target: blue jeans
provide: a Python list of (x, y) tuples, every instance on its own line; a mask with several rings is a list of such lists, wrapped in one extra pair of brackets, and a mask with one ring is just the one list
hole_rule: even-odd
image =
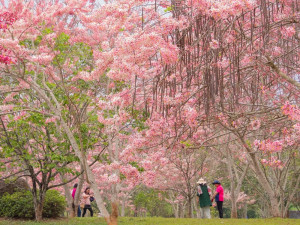
[(81, 210), (80, 205), (78, 206), (77, 215), (79, 217), (81, 217)]

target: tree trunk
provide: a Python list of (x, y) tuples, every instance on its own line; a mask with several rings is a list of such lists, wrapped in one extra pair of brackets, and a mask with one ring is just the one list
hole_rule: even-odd
[(247, 203), (245, 203), (244, 212), (244, 218), (248, 219), (246, 218), (248, 218), (247, 214), (248, 208), (247, 207)]
[(38, 202), (36, 203), (34, 209), (35, 207), (35, 220), (39, 222), (40, 221), (42, 220), (43, 203)]
[(237, 211), (237, 196), (235, 196), (239, 194), (236, 192), (235, 191), (234, 185), (232, 184), (231, 184), (231, 218), (238, 218)]
[(121, 217), (124, 217), (125, 215), (125, 199), (122, 200), (121, 211)]
[[(64, 189), (67, 202), (68, 212), (68, 217), (72, 218), (75, 217), (76, 213), (75, 215), (76, 208), (74, 207), (74, 203), (71, 192), (70, 188), (68, 184), (64, 184), (63, 187)], [(60, 178), (62, 182), (62, 184), (65, 180), (64, 175), (60, 173)]]
[(179, 218), (179, 209), (178, 205), (177, 205), (174, 210), (175, 218)]
[(112, 205), (112, 212), (110, 216), (108, 217), (110, 218), (105, 217), (105, 219), (108, 225), (117, 225), (118, 213), (118, 204), (115, 202), (113, 202)]
[(75, 209), (77, 209), (73, 203), (69, 204), (69, 202), (68, 201), (68, 217), (72, 218), (75, 217), (77, 210)]
[(239, 192), (239, 191), (240, 190), (236, 191), (236, 184), (235, 186), (236, 179), (234, 176), (233, 171), (234, 173), (233, 167), (235, 166), (234, 163), (234, 162), (231, 157), (232, 157), (232, 155), (230, 151), (229, 145), (227, 145), (227, 156), (226, 154), (227, 160), (227, 167), (230, 179), (230, 188), (231, 206), (231, 218), (237, 218), (236, 194), (240, 193)]
[(178, 210), (179, 206), (178, 208), (178, 203), (172, 203), (172, 205), (171, 203), (174, 214), (175, 218), (179, 218), (179, 208)]
[(246, 149), (251, 159), (254, 170), (256, 174), (257, 179), (260, 184), (264, 189), (266, 193), (269, 197), (270, 212), (273, 218), (274, 217), (280, 217), (280, 213), (279, 204), (278, 200), (277, 200), (275, 191), (270, 184), (270, 183), (266, 177), (257, 159), (256, 155), (252, 153), (252, 149), (248, 147), (248, 146), (244, 139), (239, 134), (238, 136), (243, 145)]
[(201, 213), (199, 205), (198, 206), (197, 201), (198, 200), (194, 199), (193, 204), (194, 205), (194, 209), (196, 212), (196, 218), (201, 218)]
[[(84, 174), (81, 174), (79, 177), (79, 181), (78, 186), (74, 197), (75, 213), (75, 217), (78, 213), (78, 209), (80, 204), (80, 198), (83, 186), (85, 180), (84, 179)], [(81, 165), (81, 170), (83, 170), (82, 166)], [(81, 214), (80, 215), (81, 217)]]
[(231, 204), (231, 218), (238, 218), (237, 211), (237, 207), (236, 200), (234, 199), (232, 199)]
[(188, 201), (188, 217), (191, 218), (192, 218), (193, 211), (192, 206), (193, 208), (192, 204), (192, 200), (189, 196)]
[(137, 214), (138, 210), (137, 207), (135, 207), (134, 212), (134, 217), (137, 217), (139, 215)]
[(44, 201), (46, 193), (46, 192), (43, 188), (38, 192), (35, 184), (32, 186), (34, 186), (32, 192), (34, 205), (35, 215), (35, 220), (39, 222), (40, 221), (42, 220), (43, 216), (42, 216)]
[(280, 212), (278, 202), (276, 197), (271, 194), (270, 199), (271, 209), (271, 213), (272, 217), (280, 217)]
[(185, 212), (186, 204), (184, 203), (182, 203), (180, 209), (180, 218), (184, 218), (185, 216)]
[(264, 175), (261, 168), (258, 163), (256, 157), (253, 155), (251, 155), (251, 159), (252, 159), (254, 165), (254, 169), (256, 173), (258, 180), (261, 185), (265, 190), (267, 194), (269, 197), (270, 212), (273, 218), (274, 217), (280, 217), (280, 213), (278, 201), (276, 197), (275, 192), (271, 186), (267, 179)]
[(38, 195), (37, 191), (36, 193), (33, 193), (34, 206), (35, 214), (35, 220), (39, 222), (40, 221), (41, 221), (43, 217), (42, 216), (44, 201), (45, 193), (40, 193), (38, 197), (37, 193)]

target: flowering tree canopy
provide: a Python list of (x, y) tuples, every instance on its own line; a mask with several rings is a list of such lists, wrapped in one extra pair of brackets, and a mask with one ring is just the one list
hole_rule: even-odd
[[(116, 224), (116, 218), (110, 216), (103, 200), (103, 195), (115, 202), (128, 195), (133, 188), (140, 183), (163, 190), (182, 185), (186, 200), (191, 200), (194, 193), (193, 183), (203, 172), (203, 153), (213, 156), (216, 145), (227, 154), (224, 146), (230, 142), (236, 149), (229, 154), (254, 171), (258, 181), (268, 196), (273, 216), (284, 216), (294, 194), (283, 196), (277, 192), (282, 189), (286, 190), (292, 186), (299, 187), (300, 177), (290, 180), (290, 186), (285, 185), (289, 175), (297, 174), (300, 168), (292, 169), (291, 158), (298, 154), (299, 134), (299, 59), (299, 6), (293, 0), (225, 0), (215, 1), (207, 0), (187, 1), (171, 0), (126, 0), (106, 1), (100, 4), (90, 0), (44, 1), (12, 0), (7, 3), (2, 1), (0, 13), (0, 97), (1, 135), (7, 138), (1, 144), (1, 163), (12, 166), (17, 162), (16, 175), (25, 169), (18, 161), (36, 160), (55, 174), (59, 171), (64, 175), (84, 173), (86, 181), (94, 191), (97, 205), (109, 224)], [(284, 181), (277, 176), (277, 185), (269, 181), (265, 168), (270, 168), (284, 176)], [(14, 146), (22, 146), (26, 156), (20, 155), (18, 147), (12, 153), (10, 143), (13, 139)], [(43, 173), (33, 172), (35, 181), (40, 183), (38, 176)], [(48, 174), (50, 180), (56, 177)], [(25, 134), (19, 130), (29, 130)]]

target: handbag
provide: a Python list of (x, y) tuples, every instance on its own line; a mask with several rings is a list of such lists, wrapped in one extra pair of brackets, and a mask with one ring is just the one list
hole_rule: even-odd
[(92, 202), (96, 199), (94, 197), (90, 197), (90, 201)]

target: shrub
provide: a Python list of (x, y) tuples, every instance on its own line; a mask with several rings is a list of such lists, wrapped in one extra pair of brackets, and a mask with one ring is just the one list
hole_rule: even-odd
[[(5, 194), (0, 200), (0, 216), (3, 216), (13, 218), (34, 218), (34, 210), (33, 197), (30, 191), (23, 192), (16, 192), (12, 194)], [(49, 190), (46, 194), (43, 210), (43, 217), (48, 218), (53, 218), (58, 217), (64, 212), (66, 204), (65, 199), (58, 191), (54, 190)]]
[(65, 212), (66, 204), (65, 197), (61, 195), (58, 191), (54, 190), (48, 190), (46, 194), (46, 197), (43, 210), (43, 217), (48, 218), (54, 218), (58, 217), (63, 214), (64, 210)]
[(31, 192), (27, 191), (25, 192), (16, 192), (12, 194), (5, 194), (0, 200), (0, 216), (2, 216), (14, 218), (34, 218), (34, 211), (33, 200)]

